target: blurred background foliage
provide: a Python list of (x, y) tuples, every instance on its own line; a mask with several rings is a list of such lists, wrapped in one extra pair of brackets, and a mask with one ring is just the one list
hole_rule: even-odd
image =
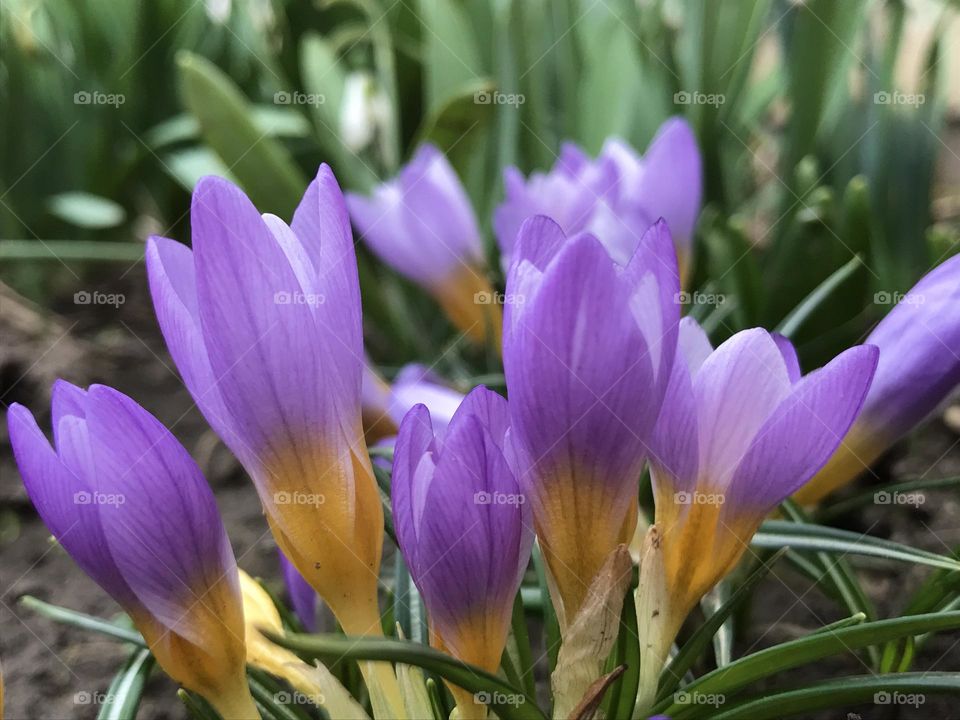
[[(393, 174), (421, 140), (430, 140), (446, 151), (467, 186), (487, 236), (492, 268), (498, 268), (489, 214), (502, 197), (502, 168), (548, 169), (567, 139), (596, 154), (608, 135), (619, 135), (642, 151), (663, 119), (681, 113), (694, 125), (704, 155), (706, 194), (697, 234), (691, 309), (718, 340), (746, 326), (778, 327), (794, 337), (808, 368), (820, 363), (860, 337), (920, 275), (955, 251), (960, 234), (960, 190), (957, 175), (935, 184), (938, 157), (959, 160), (945, 131), (959, 109), (957, 17), (960, 3), (948, 0), (250, 0), (118, 2), (110, 0), (3, 0), (0, 61), (3, 144), (0, 174), (0, 278), (37, 301), (48, 302), (73, 280), (62, 266), (116, 280), (142, 255), (143, 240), (152, 232), (189, 240), (189, 191), (202, 174), (226, 175), (241, 185), (261, 209), (288, 217), (320, 161), (330, 162), (344, 187), (364, 191)], [(499, 368), (495, 357), (452, 344), (455, 336), (425, 294), (360, 252), (369, 352), (382, 364), (439, 360), (439, 369), (465, 384)]]

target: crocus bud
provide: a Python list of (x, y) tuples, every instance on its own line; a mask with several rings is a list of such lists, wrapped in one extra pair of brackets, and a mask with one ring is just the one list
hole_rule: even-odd
[(147, 249), (148, 273), (157, 317), (172, 356), (197, 406), (253, 479), (273, 535), (284, 554), (329, 605), (347, 634), (381, 635), (377, 590), (383, 531), (383, 514), (363, 435), (360, 398), (363, 355), (359, 285), (352, 237), (342, 194), (330, 169), (323, 164), (288, 225), (273, 214), (261, 216), (243, 192), (223, 178), (203, 177), (194, 191), (191, 209), (192, 249), (166, 238), (150, 238)]
[(642, 687), (653, 688), (667, 651), (688, 612), (739, 560), (762, 521), (778, 504), (806, 482), (829, 458), (858, 414), (874, 373), (878, 354), (876, 347), (858, 346), (847, 350), (821, 369), (801, 377), (793, 349), (784, 338), (775, 338), (762, 329), (741, 331), (713, 350), (705, 334), (691, 318), (682, 320), (679, 347), (663, 408), (654, 433), (650, 463), (656, 509), (655, 522), (641, 560), (641, 581), (638, 593), (638, 617), (647, 625), (655, 616), (658, 642), (642, 642)]
[[(393, 514), (399, 547), (427, 609), (431, 627), (431, 643), (459, 659), (494, 673), (498, 669), (509, 629), (513, 603), (530, 556), (533, 537), (528, 517), (528, 508), (507, 458), (508, 409), (504, 398), (480, 386), (467, 395), (441, 439), (435, 434), (429, 410), (421, 404), (413, 408), (403, 421), (396, 444), (392, 485)], [(486, 717), (486, 708), (461, 688), (453, 688), (461, 718)]]
[(686, 279), (692, 251), (693, 233), (701, 207), (702, 189), (702, 160), (692, 128), (681, 118), (671, 118), (662, 125), (642, 157), (627, 144), (618, 138), (609, 138), (595, 161), (573, 144), (565, 144), (557, 161), (549, 173), (535, 173), (525, 179), (516, 168), (508, 168), (504, 177), (506, 198), (494, 212), (494, 226), (506, 268), (514, 251), (519, 230), (524, 220), (538, 214), (547, 215), (556, 221), (568, 235), (583, 231), (595, 234), (620, 264), (627, 264), (645, 229), (660, 217), (666, 221), (676, 247), (681, 278)]
[(875, 377), (859, 417), (827, 465), (796, 494), (796, 500), (804, 504), (813, 504), (854, 479), (884, 452), (926, 418), (960, 382), (960, 255), (943, 263), (925, 276), (898, 303), (864, 341), (879, 348), (880, 357)]
[(420, 147), (412, 159), (395, 178), (378, 186), (370, 197), (347, 193), (347, 201), (352, 220), (368, 246), (383, 262), (433, 295), (456, 327), (478, 342), (490, 337), (498, 342), (500, 331), (500, 309), (486, 275), (480, 232), (467, 194), (455, 172), (443, 154), (434, 146), (427, 144)]
[(638, 484), (645, 459), (647, 441), (660, 409), (674, 354), (679, 313), (676, 257), (666, 224), (659, 222), (645, 233), (627, 266), (616, 264), (600, 241), (587, 233), (568, 238), (554, 221), (538, 216), (524, 223), (507, 281), (507, 293), (516, 300), (506, 308), (504, 327), (504, 362), (513, 436), (524, 492), (530, 503), (539, 540), (554, 583), (554, 602), (562, 628), (573, 621), (597, 572), (618, 545), (629, 543), (636, 523)]
[(94, 385), (86, 391), (59, 380), (54, 388), (52, 404), (53, 446), (49, 443), (28, 409), (13, 403), (8, 414), (11, 443), (27, 492), (44, 522), (77, 564), (124, 608), (144, 638), (161, 667), (178, 683), (206, 698), (225, 718), (259, 718), (246, 682), (243, 613), (236, 562), (209, 487), (189, 454), (163, 425), (131, 399), (106, 386)]

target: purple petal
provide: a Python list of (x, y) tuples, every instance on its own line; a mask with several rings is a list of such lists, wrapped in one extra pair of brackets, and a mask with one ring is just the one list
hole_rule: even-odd
[(401, 172), (399, 178), (403, 189), (410, 220), (420, 223), (450, 251), (460, 260), (475, 263), (482, 262), (481, 234), (468, 196), (459, 178), (444, 154), (431, 144), (422, 145), (410, 162)]
[(698, 372), (703, 364), (714, 350), (707, 335), (696, 321), (689, 316), (682, 319), (679, 324), (678, 343), (678, 356), (682, 356), (690, 373), (694, 375)]
[(509, 408), (506, 399), (501, 395), (483, 386), (477, 386), (464, 398), (453, 417), (451, 424), (459, 418), (470, 416), (476, 417), (499, 449), (503, 452), (505, 435), (509, 429)]
[(420, 365), (407, 365), (398, 375), (391, 388), (390, 416), (399, 424), (408, 411), (417, 404), (423, 404), (429, 409), (431, 418), (438, 435), (442, 433), (459, 407), (464, 398), (463, 394), (442, 384), (439, 378)]
[(235, 560), (211, 492), (194, 461), (167, 429), (134, 401), (109, 387), (93, 385), (88, 391), (87, 418), (91, 447), (97, 464), (98, 486), (107, 501), (98, 504), (104, 534), (116, 565), (135, 595), (157, 621), (194, 643), (203, 647), (208, 628), (190, 622), (197, 615), (196, 606), (205, 604), (207, 595), (226, 582), (239, 607), (239, 585)]
[(860, 420), (881, 447), (887, 447), (930, 414), (960, 381), (960, 255), (946, 261), (928, 274), (897, 304), (868, 337), (865, 342), (877, 346), (881, 352), (878, 368)]
[[(452, 653), (463, 658), (478, 636), (483, 643), (497, 650), (484, 664), (497, 662), (505, 640), (513, 601), (529, 557), (532, 540), (524, 499), (514, 475), (496, 442), (478, 416), (465, 412), (456, 416), (449, 429), (434, 472), (439, 481), (429, 483), (419, 530), (416, 581), (424, 596), (431, 618)], [(489, 396), (476, 402), (470, 399), (475, 390), (464, 404), (491, 410)]]
[(653, 432), (651, 459), (652, 477), (658, 494), (694, 491), (698, 474), (699, 442), (698, 438), (699, 430), (698, 411), (694, 395), (692, 378), (713, 351), (706, 334), (693, 318), (685, 317), (679, 322), (678, 349), (660, 414)]
[(703, 185), (701, 158), (695, 135), (687, 122), (677, 116), (668, 120), (662, 125), (643, 157), (643, 170), (633, 196), (651, 217), (662, 217), (666, 220), (674, 239), (679, 247), (689, 249), (695, 225), (700, 211)]
[(72, 416), (84, 420), (85, 416), (86, 391), (62, 379), (57, 379), (54, 383), (51, 393), (51, 421), (54, 438), (55, 446), (59, 448), (60, 440), (58, 435), (60, 422), (66, 418)]
[(779, 349), (769, 334), (759, 328), (739, 332), (721, 345), (706, 359), (693, 380), (693, 389), (698, 411), (699, 461), (700, 476), (709, 478), (711, 486), (722, 491), (742, 459), (757, 432), (791, 391), (791, 384)]
[(526, 220), (521, 227), (517, 240), (517, 249), (507, 279), (506, 294), (517, 301), (506, 304), (504, 312), (504, 326), (507, 331), (513, 331), (517, 319), (525, 307), (532, 303), (541, 283), (543, 274), (566, 242), (566, 237), (558, 224), (546, 216), (538, 215)]
[[(336, 407), (348, 404), (343, 395), (354, 390), (359, 398), (359, 374), (355, 389), (338, 385), (328, 362), (330, 339), (320, 338), (310, 304), (297, 301), (306, 292), (298, 281), (286, 254), (246, 196), (225, 180), (204, 177), (195, 189), (191, 212), (201, 325), (213, 372), (218, 378), (223, 400), (245, 444), (264, 458), (268, 467), (283, 463), (283, 456), (304, 443), (326, 442), (328, 448), (336, 443), (326, 437), (336, 425)], [(303, 467), (304, 475), (319, 476), (323, 469)], [(306, 450), (293, 454), (305, 461), (313, 455)]]
[(466, 191), (444, 155), (432, 145), (423, 145), (397, 177), (377, 187), (371, 199), (348, 193), (347, 202), (351, 217), (371, 250), (387, 264), (414, 281), (428, 288), (440, 285), (464, 265), (471, 267), (481, 265), (483, 260), (480, 232)]
[(290, 227), (303, 246), (317, 275), (318, 291), (337, 302), (323, 303), (316, 306), (321, 315), (336, 314), (337, 318), (324, 317), (323, 325), (335, 327), (340, 334), (340, 343), (351, 352), (351, 367), (356, 365), (355, 359), (363, 350), (358, 272), (354, 244), (344, 197), (330, 167), (322, 163), (315, 179), (310, 183), (295, 213)]
[(698, 437), (699, 429), (696, 404), (691, 377), (691, 371), (684, 358), (679, 357), (673, 365), (670, 379), (659, 417), (653, 431), (650, 458), (652, 478), (658, 498), (675, 492), (691, 492), (695, 489), (698, 471), (699, 443)]
[(603, 247), (590, 235), (570, 239), (545, 273), (536, 294), (515, 310), (514, 327), (505, 334), (504, 359), (514, 433), (524, 452), (538, 464), (537, 473), (575, 467), (594, 468), (598, 480), (618, 489), (607, 498), (617, 507), (629, 498), (644, 455), (644, 442), (659, 410), (659, 397), (649, 389), (655, 385), (647, 343), (628, 308), (630, 287), (618, 278), (615, 267)]
[(680, 306), (677, 300), (680, 290), (680, 280), (673, 240), (665, 222), (659, 221), (650, 227), (643, 235), (624, 273), (633, 284), (634, 292), (631, 302), (631, 311), (648, 342), (660, 392), (664, 390), (669, 376), (678, 340), (678, 325), (680, 318)]
[(630, 144), (617, 137), (610, 137), (604, 143), (600, 156), (610, 159), (616, 168), (618, 177), (617, 186), (617, 196), (622, 201), (627, 201), (636, 197), (643, 173), (643, 159), (633, 148)]
[(789, 379), (793, 385), (801, 378), (801, 370), (798, 357), (795, 348), (789, 339), (780, 333), (772, 333), (771, 336), (776, 344), (780, 351), (786, 366)]
[(395, 529), (399, 546), (412, 573), (416, 572), (419, 567), (418, 552), (418, 537), (427, 489), (432, 481), (434, 467), (430, 455), (434, 449), (434, 436), (429, 412), (424, 405), (418, 405), (411, 409), (401, 424), (395, 445), (391, 490), (391, 499)]
[(224, 403), (218, 380), (212, 369), (201, 330), (193, 252), (186, 246), (173, 240), (154, 236), (148, 240), (146, 251), (147, 272), (156, 315), (168, 349), (191, 396), (209, 424), (245, 465), (249, 466), (253, 452), (234, 431), (234, 421)]
[(504, 267), (509, 267), (519, 232), (524, 221), (537, 215), (549, 216), (569, 235), (587, 228), (597, 202), (616, 182), (616, 168), (612, 162), (592, 163), (587, 171), (579, 162), (573, 162), (570, 168), (561, 157), (549, 174), (534, 173), (526, 181), (516, 169), (508, 168), (504, 175), (506, 197), (503, 203), (494, 210), (493, 224), (501, 251)]
[(317, 613), (317, 606), (318, 596), (316, 592), (281, 551), (278, 551), (283, 575), (289, 599), (294, 612), (307, 632), (314, 633), (318, 632)]
[[(596, 236), (604, 246), (613, 260), (622, 265), (626, 265), (642, 240), (645, 229), (650, 227), (658, 219), (649, 215), (644, 209), (625, 205), (619, 206), (606, 199), (598, 199), (594, 206), (588, 222), (585, 225), (584, 230)], [(674, 265), (676, 262), (676, 252), (671, 245), (671, 251), (674, 255)]]
[[(434, 629), (447, 649), (457, 656), (485, 666), (496, 666), (505, 640), (513, 601), (528, 561), (532, 543), (529, 516), (515, 476), (504, 456), (496, 436), (506, 435), (506, 400), (480, 386), (467, 396), (448, 427), (441, 449), (434, 440), (427, 411), (422, 405), (413, 409), (402, 423), (395, 451), (393, 487), (394, 518), (399, 544), (415, 581), (423, 594)], [(477, 657), (478, 647), (485, 656)]]
[(736, 471), (723, 509), (725, 513), (754, 513), (761, 518), (813, 476), (826, 462), (839, 445), (859, 412), (870, 385), (877, 364), (878, 352), (874, 346), (858, 346), (844, 352), (823, 368), (803, 377), (760, 430)]
[(94, 489), (85, 477), (75, 475), (64, 466), (37, 425), (33, 415), (22, 405), (13, 403), (8, 412), (8, 422), (10, 441), (27, 492), (38, 513), (52, 533), (81, 569), (124, 607), (129, 608), (136, 605), (135, 595), (118, 570), (106, 542), (101, 525), (98, 506), (94, 501)]

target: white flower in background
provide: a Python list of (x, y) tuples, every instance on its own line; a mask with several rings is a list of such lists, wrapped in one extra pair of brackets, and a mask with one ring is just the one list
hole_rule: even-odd
[(340, 117), (340, 135), (347, 148), (353, 152), (360, 152), (369, 146), (390, 120), (390, 112), (389, 99), (367, 71), (355, 71), (348, 74), (345, 81)]
[(232, 0), (205, 0), (205, 7), (208, 17), (215, 22), (222, 24), (226, 23), (231, 13), (232, 5)]

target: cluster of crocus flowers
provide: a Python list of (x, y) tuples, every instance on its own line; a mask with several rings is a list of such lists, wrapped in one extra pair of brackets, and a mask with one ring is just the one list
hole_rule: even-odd
[[(421, 404), (413, 408), (403, 421), (396, 443), (392, 484), (392, 504), (398, 544), (415, 583), (421, 593), (429, 615), (432, 644), (459, 659), (491, 672), (497, 672), (507, 638), (513, 604), (528, 562), (533, 539), (525, 500), (508, 458), (509, 413), (504, 398), (480, 386), (467, 395), (442, 436), (434, 431), (429, 410)], [(461, 688), (452, 687), (462, 719), (486, 717), (486, 707)]]
[(516, 168), (506, 169), (504, 177), (506, 198), (495, 211), (493, 222), (504, 263), (508, 267), (517, 245), (517, 236), (524, 220), (536, 215), (550, 216), (568, 235), (587, 230), (596, 235), (618, 262), (624, 264), (630, 259), (645, 229), (660, 218), (665, 219), (673, 236), (682, 280), (686, 279), (692, 252), (693, 232), (700, 212), (702, 192), (702, 163), (696, 139), (689, 125), (682, 118), (672, 118), (662, 125), (644, 155), (640, 156), (624, 141), (615, 138), (607, 139), (597, 159), (592, 159), (574, 144), (565, 144), (553, 168), (547, 173), (534, 173), (526, 179)]
[[(271, 529), (282, 552), (328, 604), (348, 634), (381, 635), (377, 592), (382, 547), (383, 513), (363, 435), (361, 405), (363, 354), (359, 285), (352, 236), (343, 196), (330, 168), (323, 164), (288, 224), (274, 215), (261, 215), (242, 191), (224, 179), (203, 177), (194, 191), (191, 208), (192, 249), (172, 240), (155, 237), (148, 242), (147, 266), (156, 313), (170, 352), (197, 406), (253, 479)], [(378, 681), (396, 708), (400, 708), (396, 678), (387, 666), (377, 666)]]
[(738, 333), (714, 350), (705, 334), (692, 319), (683, 319), (669, 386), (653, 437), (650, 463), (656, 509), (655, 521), (642, 556), (638, 606), (639, 626), (646, 629), (648, 642), (641, 642), (641, 698), (637, 710), (645, 710), (667, 651), (687, 614), (706, 592), (735, 566), (764, 518), (817, 472), (833, 453), (857, 416), (872, 380), (878, 357), (877, 347), (862, 345), (845, 351), (821, 369), (802, 377), (794, 350), (786, 339), (756, 328)]
[(898, 303), (877, 326), (864, 342), (879, 347), (880, 357), (876, 374), (859, 417), (829, 462), (795, 496), (803, 504), (813, 504), (854, 479), (897, 441), (928, 416), (960, 382), (960, 315), (955, 311), (960, 304), (960, 257), (953, 257), (932, 270), (902, 297), (886, 293), (879, 294), (879, 299), (895, 299)]
[(52, 402), (53, 447), (26, 408), (14, 403), (8, 413), (10, 438), (27, 492), (45, 524), (78, 565), (125, 609), (163, 669), (182, 686), (205, 697), (226, 720), (259, 718), (246, 682), (243, 610), (236, 562), (209, 487), (189, 454), (163, 425), (131, 399), (108, 387), (95, 385), (85, 390), (61, 381), (54, 386)]
[(350, 193), (346, 196), (351, 218), (369, 248), (386, 264), (433, 295), (453, 323), (469, 337), (479, 342), (489, 339), (498, 342), (500, 334), (500, 311), (492, 288), (486, 276), (481, 236), (475, 215), (464, 188), (445, 156), (435, 146), (424, 144), (394, 178), (378, 186), (370, 197)]
[(588, 233), (569, 237), (550, 219), (536, 216), (523, 225), (507, 281), (507, 295), (516, 299), (506, 306), (504, 325), (504, 362), (511, 417), (511, 433), (523, 490), (531, 507), (537, 535), (553, 581), (554, 601), (562, 629), (574, 620), (598, 571), (619, 544), (630, 542), (637, 519), (638, 484), (646, 456), (646, 446), (666, 389), (676, 345), (679, 308), (675, 300), (679, 287), (676, 258), (668, 229), (662, 221), (649, 228), (625, 266), (614, 261), (600, 241)]

